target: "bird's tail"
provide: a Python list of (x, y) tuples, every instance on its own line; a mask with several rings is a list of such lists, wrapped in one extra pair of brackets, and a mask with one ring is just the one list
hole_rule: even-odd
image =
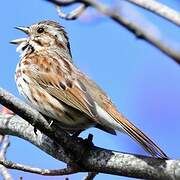
[(100, 119), (100, 123), (107, 127), (111, 127), (113, 129), (123, 132), (127, 134), (140, 144), (145, 150), (153, 156), (155, 157), (159, 157), (163, 159), (169, 159), (167, 155), (149, 138), (139, 129), (124, 117), (114, 108), (107, 109), (107, 111), (106, 111), (99, 106), (97, 104), (97, 111), (99, 115)]
[(140, 130), (136, 127), (130, 122), (127, 119), (123, 118), (124, 119), (119, 122), (119, 120), (117, 120), (118, 122), (127, 134), (135, 140), (149, 153), (153, 156), (162, 158), (163, 159), (169, 159), (168, 157), (156, 144), (149, 138)]

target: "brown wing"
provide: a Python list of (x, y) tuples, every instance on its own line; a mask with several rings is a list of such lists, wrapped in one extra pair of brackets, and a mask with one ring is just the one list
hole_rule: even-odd
[(144, 149), (152, 155), (154, 156), (158, 156), (165, 159), (168, 159), (168, 157), (157, 145), (140, 130), (136, 127), (130, 122), (121, 114), (120, 114), (116, 108), (104, 92), (98, 87), (96, 83), (91, 80), (86, 76), (83, 74), (79, 72), (79, 76), (80, 76), (82, 81), (86, 86), (86, 87), (93, 99), (96, 99), (96, 103), (102, 108), (115, 120), (119, 123), (126, 133), (139, 143)]
[(93, 98), (90, 96), (85, 87), (76, 77), (76, 69), (71, 63), (68, 59), (66, 59), (55, 53), (51, 56), (47, 54), (39, 52), (38, 53), (34, 53), (26, 58), (23, 62), (24, 64), (28, 64), (28, 67), (26, 69), (26, 74), (30, 74), (29, 75), (33, 81), (39, 85), (44, 89), (52, 96), (60, 101), (64, 102), (65, 104), (70, 106), (86, 114), (90, 117), (95, 120), (96, 112), (95, 104)]
[[(93, 119), (95, 119), (96, 113), (96, 111), (94, 101), (91, 97), (86, 90), (87, 89), (82, 89), (80, 85), (75, 84), (69, 85), (65, 79), (59, 78), (56, 76), (50, 78), (48, 82), (46, 79), (46, 82), (44, 81), (45, 77), (43, 74), (39, 74), (39, 76), (38, 83), (52, 96), (57, 99), (74, 108), (86, 114)], [(52, 85), (53, 79), (55, 78), (58, 83)], [(40, 80), (41, 78), (41, 82)]]
[[(98, 120), (97, 117), (98, 116), (96, 111), (95, 104), (93, 99), (90, 95), (83, 83), (79, 80), (73, 85), (71, 85), (68, 83), (65, 85), (61, 83), (66, 81), (63, 79), (57, 78), (55, 75), (50, 78), (46, 78), (45, 75), (40, 74), (40, 79), (38, 79), (38, 83), (52, 96), (57, 99), (74, 108), (77, 109), (82, 112), (87, 114), (88, 116), (92, 118), (92, 120), (96, 121), (97, 123), (96, 127), (111, 134), (116, 134), (115, 130), (111, 129), (113, 128), (107, 127), (101, 126), (101, 125)], [(53, 79), (54, 78), (56, 78), (57, 82), (59, 82), (59, 85), (56, 83), (52, 85)], [(45, 83), (43, 79), (47, 79)], [(50, 74), (47, 75), (50, 76)]]

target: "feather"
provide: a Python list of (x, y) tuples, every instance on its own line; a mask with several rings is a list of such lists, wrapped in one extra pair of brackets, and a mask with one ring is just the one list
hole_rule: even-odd
[(134, 125), (129, 121), (120, 113), (118, 111), (106, 94), (101, 89), (95, 82), (90, 79), (85, 75), (83, 73), (79, 72), (80, 80), (84, 83), (92, 98), (96, 100), (96, 106), (97, 112), (99, 116), (99, 120), (102, 126), (109, 127), (111, 128), (127, 134), (140, 144), (145, 150), (153, 156), (159, 157), (165, 159), (169, 159), (168, 157), (156, 144)]

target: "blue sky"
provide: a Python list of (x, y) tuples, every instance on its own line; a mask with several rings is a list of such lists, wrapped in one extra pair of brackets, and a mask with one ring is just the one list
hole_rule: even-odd
[[(123, 28), (107, 18), (101, 18), (85, 24), (82, 20), (72, 21), (64, 21), (57, 16), (54, 6), (42, 0), (33, 0), (29, 1), (15, 0), (10, 3), (7, 1), (2, 1), (0, 14), (2, 19), (1, 23), (0, 34), (1, 41), (0, 48), (1, 59), (0, 74), (0, 86), (8, 90), (19, 97), (14, 80), (14, 73), (16, 65), (19, 59), (19, 54), (16, 53), (15, 46), (10, 45), (8, 42), (13, 39), (23, 37), (24, 34), (13, 29), (16, 26), (27, 26), (38, 21), (48, 19), (60, 22), (66, 29), (69, 35), (74, 62), (103, 88), (112, 99), (122, 113), (148, 135), (172, 158), (180, 158), (180, 147), (179, 143), (180, 131), (180, 113), (179, 109), (180, 105), (180, 71), (179, 66), (168, 57), (144, 41), (136, 39), (134, 36)], [(27, 142), (18, 138), (11, 137), (11, 145), (8, 151), (7, 159), (17, 162), (37, 167), (46, 168), (61, 168), (64, 164), (59, 162)], [(89, 132), (94, 133), (94, 143), (98, 146), (124, 152), (145, 154), (141, 147), (128, 137), (124, 135), (113, 136), (93, 128), (83, 133), (83, 136), (87, 136)], [(145, 13), (141, 11), (146, 17), (150, 21), (159, 27), (163, 37), (171, 42), (176, 48), (180, 47), (180, 34), (179, 30), (176, 26), (161, 19), (149, 13)], [(64, 179), (64, 177), (44, 177), (12, 170), (11, 172), (16, 179), (22, 175), (26, 180), (35, 179)], [(168, 4), (172, 7), (179, 11), (180, 9), (180, 3), (176, 0), (165, 0), (161, 1)], [(115, 180), (120, 177), (100, 174), (95, 179), (110, 179)], [(74, 180), (82, 178), (85, 174), (79, 174), (68, 177)], [(132, 179), (130, 178), (121, 178), (124, 179)]]

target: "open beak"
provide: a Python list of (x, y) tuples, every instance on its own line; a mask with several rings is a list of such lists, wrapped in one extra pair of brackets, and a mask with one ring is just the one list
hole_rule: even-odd
[[(26, 42), (27, 40), (27, 38), (18, 38), (20, 39), (16, 39), (9, 42), (12, 44), (21, 44), (22, 42)], [(17, 29), (27, 34), (29, 34), (29, 30), (30, 31), (28, 27), (15, 27), (15, 29)]]
[(27, 27), (15, 27), (15, 29), (17, 29), (27, 34), (29, 34), (29, 28)]
[(12, 44), (21, 44), (22, 42), (26, 42), (27, 40), (27, 38), (18, 38), (20, 39), (16, 39), (9, 42)]

